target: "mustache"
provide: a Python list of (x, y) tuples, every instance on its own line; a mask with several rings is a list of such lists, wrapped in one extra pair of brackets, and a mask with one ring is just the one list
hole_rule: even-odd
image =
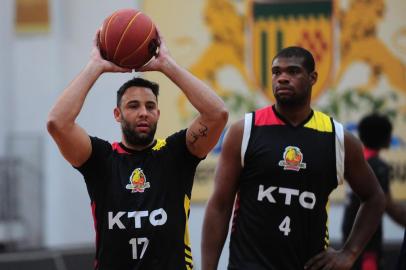
[(275, 89), (276, 91), (281, 90), (285, 90), (285, 89), (293, 91), (294, 89), (292, 86), (288, 85), (279, 85), (275, 87)]
[(137, 146), (145, 146), (151, 143), (154, 139), (154, 137), (156, 132), (157, 124), (147, 125), (150, 129), (150, 131), (146, 134), (142, 134), (135, 131), (133, 125), (125, 119), (122, 120), (121, 126), (122, 132), (126, 140), (130, 145)]

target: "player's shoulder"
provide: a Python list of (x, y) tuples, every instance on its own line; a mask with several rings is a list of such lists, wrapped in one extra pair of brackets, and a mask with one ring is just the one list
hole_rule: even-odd
[(110, 152), (114, 150), (114, 143), (110, 143), (109, 141), (102, 139), (98, 137), (93, 136), (89, 136), (91, 142), (92, 148), (92, 152)]
[(186, 144), (186, 139), (187, 129), (182, 129), (180, 130), (175, 132), (168, 136), (164, 139), (158, 139), (163, 143), (165, 143), (165, 145), (169, 144), (169, 145), (178, 143), (182, 143)]

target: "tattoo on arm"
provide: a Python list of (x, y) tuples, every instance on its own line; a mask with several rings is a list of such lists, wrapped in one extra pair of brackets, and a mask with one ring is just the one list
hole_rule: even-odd
[(197, 131), (198, 132), (192, 131), (191, 130), (191, 134), (192, 138), (190, 142), (192, 145), (196, 143), (199, 138), (203, 137), (207, 137), (208, 129), (208, 127), (202, 123), (200, 122), (199, 122), (201, 126)]

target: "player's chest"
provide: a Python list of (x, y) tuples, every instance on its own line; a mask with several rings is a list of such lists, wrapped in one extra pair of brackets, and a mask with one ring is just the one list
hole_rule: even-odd
[(247, 165), (251, 165), (273, 173), (294, 172), (303, 172), (323, 170), (334, 162), (335, 154), (335, 145), (334, 138), (332, 133), (326, 133), (302, 131), (283, 130), (278, 132), (258, 132), (253, 135), (249, 144), (246, 154)]
[(157, 156), (148, 156), (140, 158), (126, 158), (111, 163), (111, 177), (109, 177), (105, 191), (105, 197), (109, 200), (110, 207), (124, 209), (124, 208), (133, 209), (149, 209), (153, 210), (166, 204), (168, 201), (173, 200), (174, 193), (172, 189), (173, 185), (172, 181), (176, 178), (175, 171), (176, 164), (170, 162), (163, 157)]

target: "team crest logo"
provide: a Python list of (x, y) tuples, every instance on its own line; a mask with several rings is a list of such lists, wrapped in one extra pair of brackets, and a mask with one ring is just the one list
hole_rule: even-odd
[(298, 171), (301, 169), (306, 169), (306, 163), (302, 163), (303, 157), (303, 155), (301, 151), (298, 147), (292, 146), (287, 146), (283, 154), (283, 160), (279, 161), (278, 165), (285, 168), (283, 169), (286, 170), (291, 170)]
[(157, 139), (156, 145), (152, 148), (152, 150), (157, 151), (161, 150), (162, 148), (166, 146), (166, 140), (162, 139)]
[(333, 60), (333, 23), (332, 19), (333, 7), (333, 0), (326, 0), (314, 1), (308, 0), (304, 1), (292, 0), (275, 0), (259, 1), (251, 0), (250, 10), (252, 41), (252, 66), (256, 81), (264, 93), (270, 100), (274, 100), (271, 79), (272, 79), (271, 62), (272, 57), (278, 52), (285, 47), (292, 46), (301, 46), (311, 51), (315, 59), (318, 73), (318, 82), (313, 86), (312, 93), (313, 97), (318, 96), (321, 92), (327, 88), (330, 78)]
[(130, 183), (126, 185), (126, 189), (132, 190), (131, 191), (131, 193), (135, 193), (138, 192), (142, 193), (146, 190), (145, 189), (150, 187), (150, 183), (146, 181), (146, 177), (141, 168), (136, 168), (132, 173), (129, 180)]

